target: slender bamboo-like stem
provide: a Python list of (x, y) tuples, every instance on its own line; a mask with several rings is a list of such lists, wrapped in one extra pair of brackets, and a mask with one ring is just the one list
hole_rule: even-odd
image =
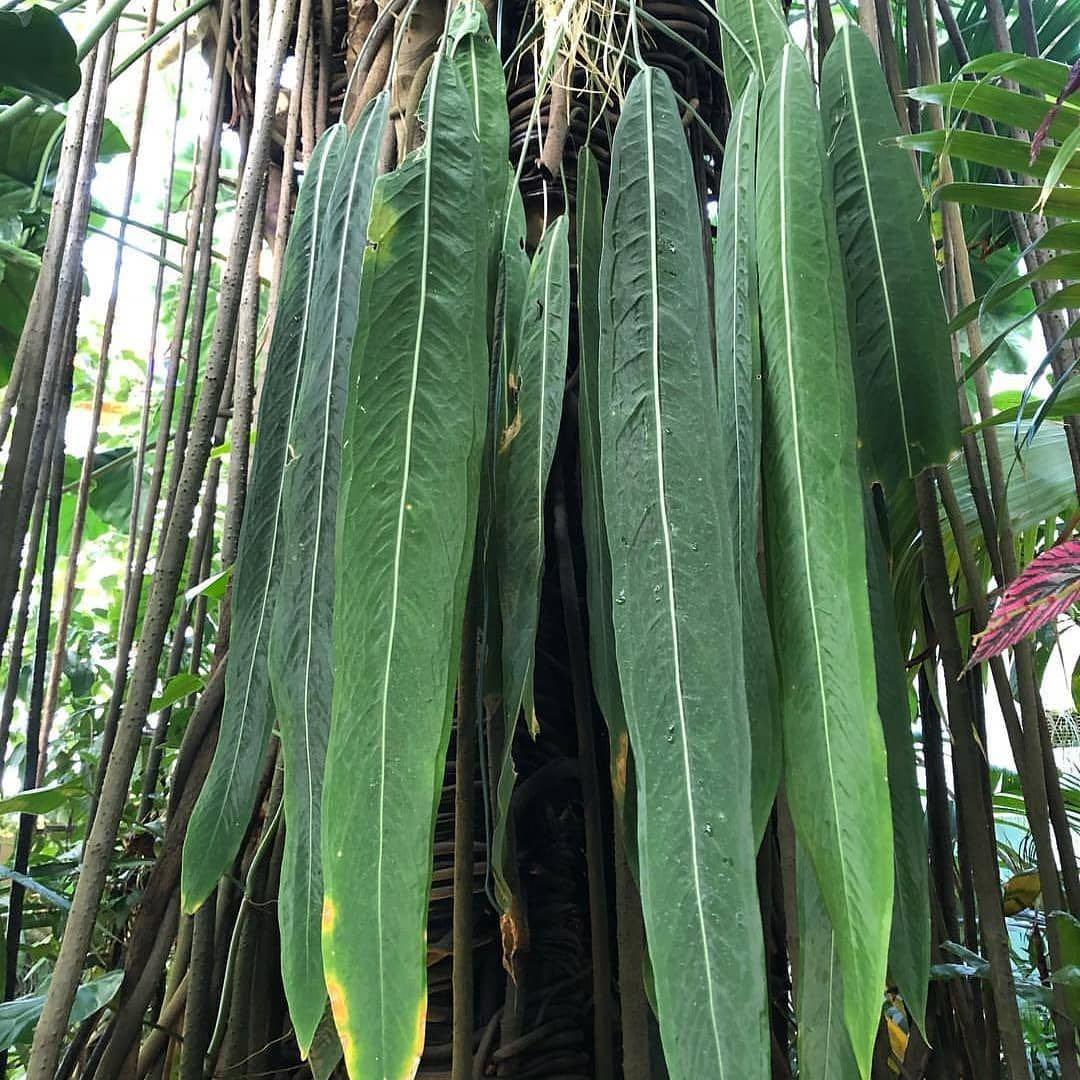
[(232, 347), (245, 268), (267, 166), (280, 75), (296, 9), (296, 0), (286, 0), (275, 7), (268, 49), (261, 58), (251, 142), (237, 197), (235, 232), (221, 282), (217, 320), (197, 410), (161, 554), (155, 570), (127, 698), (108, 762), (95, 820), (86, 842), (82, 870), (55, 966), (52, 983), (36, 1030), (26, 1080), (51, 1080), (59, 1055), (59, 1048), (91, 935), (141, 738), (142, 726), (157, 680), (157, 668), (187, 550), (188, 537), (208, 457)]
[[(79, 566), (79, 557), (86, 517), (98, 435), (110, 362), (110, 355), (124, 253), (123, 241), (127, 227), (126, 221), (122, 221), (115, 255), (111, 288), (104, 319), (91, 412), (90, 430), (80, 476), (71, 531), (70, 551), (55, 629), (52, 666), (44, 703), (40, 737), (38, 776), (39, 783), (45, 771), (49, 738), (57, 704), (63, 656), (67, 646), (67, 637)], [(151, 57), (149, 51), (144, 58), (137, 91), (129, 159), (122, 204), (122, 215), (125, 220), (131, 211), (148, 94)], [(147, 15), (146, 34), (152, 33), (157, 19), (157, 0), (151, 0)]]
[[(5, 645), (21, 561), (21, 552), (35, 487), (25, 481), (36, 476), (44, 454), (51, 419), (49, 410), (62, 365), (60, 356), (70, 305), (78, 299), (73, 290), (77, 278), (81, 286), (81, 258), (89, 201), (89, 187), (103, 123), (107, 87), (99, 74), (97, 53), (88, 65), (93, 74), (75, 97), (64, 134), (54, 200), (42, 262), (13, 365), (12, 382), (18, 389), (5, 398), (5, 415), (0, 421), (0, 441), (4, 438), (12, 406), (18, 406), (0, 490), (0, 650)], [(111, 35), (103, 49), (108, 53), (112, 43)]]
[(953, 751), (957, 758), (957, 800), (965, 805), (964, 826), (971, 858), (983, 937), (990, 966), (990, 978), (1005, 1055), (1013, 1080), (1031, 1077), (1015, 993), (1007, 933), (1004, 921), (992, 825), (976, 818), (982, 802), (977, 779), (983, 766), (975, 739), (968, 691), (961, 681), (963, 658), (955, 625), (933, 481), (926, 473), (915, 480), (919, 523), (922, 533), (922, 555), (930, 613), (938, 639), (945, 676)]
[[(161, 408), (153, 454), (153, 465), (142, 514), (141, 528), (133, 528), (131, 534), (134, 546), (129, 551), (114, 670), (113, 683), (102, 741), (101, 767), (98, 774), (89, 820), (91, 828), (96, 814), (97, 799), (113, 744), (127, 688), (129, 660), (136, 633), (146, 566), (155, 530), (159, 501), (165, 475), (167, 451), (172, 429), (172, 416), (188, 311), (194, 284), (198, 247), (195, 241), (201, 231), (205, 208), (216, 202), (225, 65), (225, 47), (220, 41), (213, 70), (203, 153), (196, 172), (195, 188), (188, 218), (188, 243), (185, 249), (182, 275), (178, 290), (174, 330), (161, 400)], [(224, 0), (223, 16), (227, 16), (232, 0)], [(144, 420), (148, 422), (149, 406), (144, 401)], [(133, 505), (133, 520), (139, 506)], [(148, 381), (147, 394), (152, 390)]]
[[(48, 645), (51, 616), (53, 576), (56, 562), (60, 504), (63, 481), (64, 455), (63, 424), (70, 399), (71, 383), (69, 374), (60, 392), (47, 460), (41, 485), (48, 488), (45, 535), (37, 613), (33, 671), (30, 688), (23, 776), (23, 790), (34, 788), (37, 776), (37, 737), (40, 726), (49, 651)], [(5, 947), (4, 1001), (10, 1001), (17, 996), (19, 959), (21, 946), (25, 887), (18, 881), (13, 881), (9, 892)], [(27, 875), (36, 817), (34, 813), (20, 813), (13, 863), (15, 874)], [(5, 1050), (0, 1056), (0, 1075), (7, 1076), (7, 1054)]]

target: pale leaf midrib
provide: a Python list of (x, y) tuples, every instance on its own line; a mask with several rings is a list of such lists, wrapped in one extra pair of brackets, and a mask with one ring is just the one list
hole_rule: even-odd
[[(310, 582), (307, 613), (302, 706), (308, 811), (306, 878), (305, 885), (307, 903), (304, 910), (310, 913), (313, 887), (314, 843), (316, 814), (310, 728), (311, 666), (314, 633), (315, 609), (326, 487), (332, 395), (340, 334), (341, 301), (344, 288), (344, 268), (356, 192), (356, 178), (365, 161), (365, 152), (371, 127), (380, 108), (377, 102), (370, 110), (360, 137), (349, 181), (349, 190), (339, 240), (340, 244), (334, 300), (334, 315), (331, 324), (331, 343), (323, 408), (323, 424), (319, 476), (315, 517), (315, 534), (308, 571)], [(304, 922), (304, 953), (310, 958), (312, 922), (308, 917)]]
[(652, 376), (659, 508), (664, 545), (665, 567), (668, 590), (668, 610), (672, 643), (673, 672), (679, 720), (689, 827), (695, 904), (699, 923), (709, 1005), (709, 1015), (714, 1037), (719, 1080), (724, 1078), (723, 1056), (713, 981), (712, 966), (703, 903), (696, 820), (681, 667), (681, 648), (675, 602), (672, 542), (667, 512), (667, 498), (664, 459), (664, 432), (661, 408), (659, 366), (659, 287), (656, 165), (653, 117), (652, 68), (645, 67), (646, 110), (646, 154), (648, 175), (650, 298), (651, 327), (650, 359)]
[(390, 618), (380, 708), (380, 772), (378, 802), (376, 881), (376, 918), (379, 997), (380, 1054), (386, 1053), (386, 996), (385, 989), (386, 963), (384, 953), (386, 942), (383, 930), (383, 875), (387, 749), (388, 698), (397, 623), (405, 513), (411, 466), (413, 430), (420, 357), (425, 327), (432, 195), (432, 164), (436, 124), (438, 120), (437, 103), (443, 54), (438, 52), (430, 76), (429, 127), (424, 155), (422, 215), (423, 219), (420, 276), (420, 291), (406, 422), (404, 457), (395, 538)]
[[(298, 396), (299, 385), (304, 366), (298, 361), (295, 372), (287, 426), (286, 453), (278, 479), (273, 529), (265, 579), (261, 590), (262, 596), (252, 658), (248, 671), (240, 713), (240, 731), (235, 741), (233, 757), (227, 775), (223, 804), (227, 803), (228, 794), (231, 790), (248, 718), (248, 710), (255, 669), (254, 658), (262, 637), (277, 546), (281, 529), (281, 515), (284, 493), (284, 476)], [(310, 322), (312, 288), (319, 243), (319, 227), (321, 222), (320, 203), (326, 168), (332, 146), (328, 144), (320, 160), (313, 202), (311, 248), (309, 253), (303, 318), (297, 352), (299, 357), (303, 358)], [(337, 141), (340, 129), (335, 126), (329, 137)], [(219, 817), (214, 829), (215, 835), (224, 818)]]
[(907, 471), (910, 477), (914, 474), (905, 401), (899, 363), (899, 354), (890, 287), (885, 264), (874, 196), (861, 125), (861, 112), (855, 89), (855, 78), (852, 61), (851, 46), (851, 30), (844, 33), (844, 59), (848, 82), (848, 98), (851, 104), (854, 132), (873, 239), (888, 327), (891, 356)]
[(832, 753), (829, 706), (822, 660), (822, 650), (811, 566), (808, 518), (801, 457), (799, 413), (796, 392), (788, 243), (786, 150), (788, 74), (791, 63), (791, 47), (787, 46), (781, 65), (778, 117), (779, 137), (778, 188), (780, 203), (780, 260), (783, 294), (785, 333), (785, 354), (791, 410), (796, 486), (798, 493), (801, 533), (800, 537), (814, 644), (814, 658), (818, 679), (825, 750), (829, 781), (829, 792), (832, 803), (842, 886), (845, 898), (844, 915), (849, 933), (854, 937), (848, 901), (849, 880), (844, 849), (840, 834), (840, 818), (836, 790), (836, 776)]

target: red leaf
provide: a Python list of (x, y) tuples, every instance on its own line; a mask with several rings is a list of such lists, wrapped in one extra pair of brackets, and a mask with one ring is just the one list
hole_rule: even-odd
[(1070, 540), (1053, 547), (1032, 561), (1004, 592), (985, 629), (976, 639), (976, 646), (968, 666), (972, 666), (999, 654), (1052, 620), (1080, 600), (1080, 540)]

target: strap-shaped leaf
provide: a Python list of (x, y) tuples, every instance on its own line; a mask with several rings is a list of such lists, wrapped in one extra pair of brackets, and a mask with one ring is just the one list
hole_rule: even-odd
[(316, 333), (314, 295), (324, 216), (349, 135), (343, 125), (330, 127), (315, 148), (300, 191), (286, 252), (282, 288), (267, 363), (258, 420), (258, 431), (232, 583), (232, 624), (221, 732), (214, 760), (192, 816), (185, 842), (181, 886), (183, 909), (191, 913), (204, 902), (234, 859), (250, 820), (273, 720), (267, 661), (270, 632), (284, 550), (282, 533), (285, 459), (292, 434), (306, 346), (310, 335)]
[(729, 94), (732, 100), (737, 100), (742, 94), (751, 75), (756, 74), (761, 83), (770, 74), (790, 36), (777, 0), (718, 0), (718, 10), (721, 21), (724, 68)]
[(858, 27), (842, 27), (823, 64), (821, 104), (836, 203), (837, 228), (853, 312), (853, 363), (865, 464), (887, 492), (932, 464), (944, 463), (960, 442), (959, 417), (945, 316), (922, 195), (908, 156), (892, 145), (900, 132), (880, 64), (868, 38)]
[[(935, 191), (935, 198), (942, 200), (1012, 212), (1025, 213), (1031, 212), (1038, 194), (1034, 189), (1023, 185), (983, 183), (955, 182), (943, 185)], [(1080, 189), (1058, 187), (1048, 196), (1044, 208), (1048, 216), (1072, 220), (1080, 219)]]
[(860, 1075), (843, 1017), (843, 985), (835, 933), (809, 860), (804, 850), (796, 845), (796, 883), (799, 959), (796, 996), (797, 1043), (800, 1080), (859, 1080)]
[[(946, 110), (947, 122), (952, 123), (957, 120), (955, 113), (959, 111), (970, 111), (1019, 130), (1036, 131), (1044, 119), (1050, 107), (1050, 102), (1030, 95), (983, 82), (961, 82), (934, 84), (913, 88), (909, 91), (909, 96), (920, 102), (939, 105)], [(1074, 107), (1066, 106), (1050, 125), (1049, 134), (1059, 140), (1064, 140), (1076, 125), (1078, 112)]]
[(350, 138), (327, 209), (312, 315), (316, 332), (309, 339), (285, 479), (283, 519), (285, 551), (271, 631), (269, 665), (285, 771), (284, 792), (285, 835), (278, 903), (283, 986), (300, 1049), (305, 1054), (324, 1012), (325, 999), (319, 926), (322, 906), (322, 874), (320, 852), (320, 805), (333, 690), (332, 646), (336, 517), (341, 466), (342, 429), (373, 187), (388, 113), (389, 95), (383, 91), (365, 107)]
[[(509, 151), (509, 118), (506, 106), (506, 83), (500, 56), (490, 31), (487, 12), (477, 0), (464, 0), (453, 9), (449, 29), (451, 54), (472, 102), (472, 126), (480, 143), (485, 198), (491, 230), (494, 235), (501, 225), (506, 204), (506, 174)], [(492, 253), (497, 254), (497, 246)]]
[(442, 783), (466, 586), (473, 548), (486, 401), (486, 217), (477, 140), (468, 135), (472, 106), (459, 74), (441, 51), (435, 61), (426, 97), (426, 143), (376, 185), (343, 441), (334, 632), (334, 703), (323, 798), (323, 949), (327, 986), (350, 1077), (401, 1080), (414, 1076), (424, 1042), (426, 1009), (426, 926), (435, 807)]
[(926, 821), (919, 787), (912, 730), (911, 687), (904, 667), (887, 559), (879, 526), (868, 511), (866, 517), (868, 586), (877, 678), (878, 707), (886, 746), (890, 804), (893, 827), (895, 887), (888, 962), (891, 981), (897, 985), (908, 1009), (920, 1028), (924, 1028), (931, 945)]
[[(515, 360), (530, 269), (530, 261), (525, 249), (526, 226), (523, 202), (512, 172), (507, 177), (507, 207), (497, 267), (497, 295), (493, 333), (493, 390), (492, 415), (496, 428), (492, 449), (491, 473), (497, 483), (502, 470), (499, 464), (498, 444), (502, 435), (510, 426), (510, 403), (509, 372)], [(487, 678), (490, 684), (498, 683), (498, 704), (488, 722), (501, 724), (501, 734), (491, 741), (501, 749), (493, 763), (495, 798), (491, 860), (496, 898), (504, 915), (518, 922), (525, 917), (514, 905), (511, 839), (510, 805), (516, 780), (512, 748), (520, 707), (511, 708), (506, 700), (506, 690), (503, 686), (501, 601), (495, 596), (498, 611), (491, 614), (490, 621), (499, 621), (499, 652), (490, 658)], [(497, 568), (495, 531), (492, 527), (492, 545), (488, 566)], [(508, 940), (514, 940), (524, 929), (504, 926)], [(492, 505), (497, 506), (500, 500), (497, 490), (493, 490)]]
[[(1031, 158), (1031, 143), (1025, 140), (960, 129), (947, 131), (931, 129), (898, 138), (899, 144), (908, 149), (937, 154), (946, 153), (951, 157), (1044, 179), (1056, 158), (1056, 151), (1049, 149), (1042, 150), (1033, 162)], [(1080, 169), (1075, 165), (1068, 165), (1063, 174), (1066, 183), (1073, 185), (1080, 183)]]
[(714, 251), (714, 284), (721, 477), (735, 533), (735, 568), (744, 654), (755, 659), (745, 666), (746, 695), (749, 713), (752, 756), (751, 786), (754, 835), (760, 841), (772, 809), (780, 777), (782, 758), (775, 662), (757, 564), (761, 449), (761, 352), (757, 286), (757, 257), (755, 231), (755, 183), (759, 88), (757, 77), (752, 76), (733, 114), (727, 139), (717, 209), (717, 233)]
[(538, 730), (533, 694), (534, 655), (544, 561), (544, 505), (546, 488), (561, 419), (569, 330), (570, 302), (568, 221), (563, 215), (548, 226), (533, 257), (521, 312), (517, 352), (511, 363), (511, 422), (501, 436), (497, 532), (505, 703), (509, 717), (524, 709), (530, 730)]
[(637, 872), (636, 795), (631, 754), (618, 676), (612, 616), (611, 565), (605, 529), (601, 461), (598, 371), (599, 353), (599, 282), (603, 221), (600, 173), (596, 159), (586, 147), (578, 157), (576, 204), (577, 303), (579, 355), (579, 429), (583, 535), (586, 552), (586, 595), (589, 618), (589, 660), (594, 693), (609, 730), (611, 788), (616, 807), (616, 827), (621, 829), (629, 866)]
[(638, 785), (640, 884), (661, 1032), (670, 1075), (677, 1080), (768, 1076), (763, 953), (754, 876), (754, 848), (750, 816), (750, 753), (730, 523), (726, 499), (717, 475), (720, 460), (709, 327), (702, 315), (709, 303), (699, 210), (690, 157), (673, 91), (665, 73), (645, 67), (632, 82), (615, 135), (604, 227), (600, 285), (599, 407), (605, 524), (612, 565), (612, 608), (619, 672)]
[(868, 1074), (886, 970), (893, 882), (891, 829), (882, 732), (876, 716), (875, 673), (867, 594), (860, 477), (856, 461), (855, 409), (843, 281), (821, 132), (809, 70), (803, 56), (790, 46), (764, 89), (759, 133), (758, 190), (759, 281), (765, 345), (764, 431), (767, 445), (765, 480), (767, 573), (771, 622), (780, 677), (786, 789), (797, 834), (811, 860), (833, 924), (844, 977), (846, 1022), (860, 1067)]

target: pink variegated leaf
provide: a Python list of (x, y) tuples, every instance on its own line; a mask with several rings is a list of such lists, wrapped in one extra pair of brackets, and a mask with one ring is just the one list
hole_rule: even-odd
[(969, 666), (979, 663), (999, 654), (1048, 623), (1074, 604), (1080, 603), (1080, 540), (1070, 540), (1053, 547), (1032, 561), (1004, 592), (983, 633), (978, 636)]

